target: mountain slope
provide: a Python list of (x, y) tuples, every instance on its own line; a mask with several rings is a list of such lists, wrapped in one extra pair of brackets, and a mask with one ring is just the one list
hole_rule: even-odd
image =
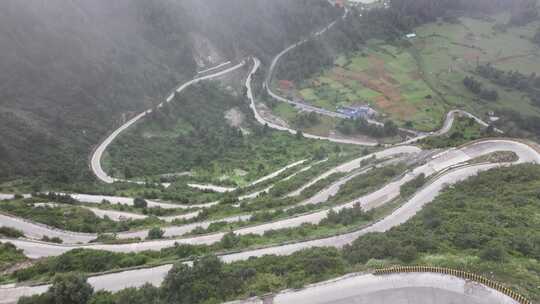
[(84, 1), (7, 0), (0, 2), (0, 69), (5, 72), (0, 75), (0, 181), (20, 177), (41, 177), (50, 182), (63, 182), (92, 178), (85, 163), (92, 147), (114, 127), (133, 112), (149, 107), (166, 94), (178, 83), (192, 77), (201, 58), (208, 58), (200, 45), (206, 45), (218, 54), (205, 64), (252, 55), (268, 58), (286, 44), (331, 19), (338, 13), (325, 1), (274, 1), (254, 0), (210, 1), (106, 0)]

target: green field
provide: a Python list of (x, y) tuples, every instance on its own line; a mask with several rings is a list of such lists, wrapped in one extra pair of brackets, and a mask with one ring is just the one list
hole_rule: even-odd
[(516, 70), (522, 73), (527, 74), (540, 70), (540, 53), (537, 46), (530, 41), (540, 23), (536, 22), (524, 27), (511, 27), (506, 32), (494, 30), (494, 26), (507, 20), (508, 16), (500, 15), (491, 20), (482, 20), (466, 18), (462, 18), (460, 24), (449, 24), (445, 23), (429, 24), (418, 28), (419, 39), (413, 42), (414, 48), (420, 59), (421, 67), (429, 82), (440, 91), (447, 102), (453, 106), (467, 109), (481, 115), (490, 110), (511, 109), (527, 115), (540, 115), (540, 109), (530, 104), (530, 100), (520, 92), (503, 88), (484, 80), (484, 86), (496, 89), (500, 96), (497, 102), (486, 102), (477, 100), (471, 93), (464, 89), (463, 80), (465, 76), (474, 76), (474, 70), (477, 64), (491, 63), (496, 68), (508, 71)]
[(305, 100), (314, 105), (330, 110), (335, 110), (339, 106), (345, 106), (359, 104), (369, 104), (382, 114), (402, 124), (408, 121), (412, 121), (417, 129), (429, 130), (437, 128), (441, 118), (447, 110), (442, 101), (421, 77), (416, 61), (412, 54), (406, 49), (397, 48), (393, 46), (372, 41), (362, 52), (355, 53), (347, 57), (339, 56), (335, 63), (335, 67), (311, 79), (305, 81), (299, 89), (298, 94)]
[[(461, 18), (455, 23), (438, 22), (426, 24), (415, 29), (418, 37), (393, 44), (377, 40), (370, 40), (361, 51), (337, 56), (333, 67), (299, 83), (293, 95), (321, 108), (335, 111), (338, 106), (360, 104), (369, 104), (382, 114), (380, 119), (390, 118), (400, 125), (407, 123), (417, 129), (427, 131), (438, 129), (447, 111), (456, 108), (461, 108), (485, 117), (487, 111), (513, 110), (523, 114), (540, 116), (540, 108), (531, 104), (530, 100), (523, 92), (501, 87), (475, 74), (477, 64), (491, 63), (495, 68), (507, 71), (516, 70), (526, 75), (540, 72), (540, 47), (531, 41), (540, 23), (536, 21), (526, 26), (501, 29), (500, 25), (508, 21), (509, 15), (497, 15), (481, 19)], [(473, 76), (484, 84), (484, 88), (495, 89), (499, 95), (498, 101), (485, 101), (468, 91), (463, 84), (463, 79), (467, 76)], [(275, 113), (287, 120), (295, 119), (290, 112), (284, 117), (279, 111)]]

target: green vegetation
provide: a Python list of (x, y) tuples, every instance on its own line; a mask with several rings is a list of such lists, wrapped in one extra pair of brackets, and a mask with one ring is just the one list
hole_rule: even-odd
[(426, 181), (426, 177), (424, 173), (422, 173), (412, 180), (404, 184), (400, 187), (400, 194), (401, 196), (406, 198), (411, 196), (420, 188), (425, 185)]
[(357, 176), (353, 178), (343, 185), (341, 187), (336, 195), (329, 199), (329, 201), (336, 204), (339, 203), (343, 203), (360, 197), (382, 187), (384, 185), (401, 174), (405, 172), (406, 168), (405, 164), (400, 163), (395, 165), (388, 165), (381, 168), (377, 168), (372, 170), (368, 173)]
[(481, 65), (476, 68), (476, 72), (481, 76), (503, 87), (512, 89), (518, 91), (527, 93), (532, 103), (536, 105), (540, 106), (540, 77), (534, 72), (527, 76), (517, 71), (503, 71), (494, 67), (490, 64), (485, 65)]
[(30, 297), (23, 297), (17, 302), (21, 304), (33, 304), (37, 303), (44, 304), (87, 304), (92, 296), (93, 292), (92, 286), (87, 282), (85, 277), (77, 274), (69, 273), (71, 274), (63, 274), (55, 276), (52, 282), (52, 284), (48, 291), (43, 294)]
[(1, 226), (0, 229), (0, 236), (2, 236), (10, 238), (17, 238), (25, 236), (23, 235), (25, 234), (21, 231), (10, 227)]
[(147, 208), (148, 204), (147, 201), (141, 198), (137, 197), (138, 198), (135, 198), (133, 203), (135, 208), (143, 209)]
[(17, 249), (13, 244), (9, 243), (2, 243), (0, 246), (0, 271), (3, 271), (19, 263), (27, 260), (26, 256), (23, 254), (23, 250)]
[[(152, 303), (160, 304), (171, 303), (184, 303), (188, 304), (205, 303), (217, 303), (236, 298), (263, 294), (289, 287), (299, 288), (306, 284), (327, 279), (344, 273), (346, 264), (335, 249), (322, 248), (313, 250), (299, 252), (287, 257), (269, 256), (231, 264), (225, 264), (214, 256), (209, 256), (197, 259), (191, 267), (178, 262), (169, 273), (161, 287), (157, 288), (148, 284), (139, 289), (131, 288), (112, 294), (108, 292), (98, 292), (93, 295), (89, 303), (141, 304)], [(49, 292), (43, 295), (24, 299), (19, 302), (24, 304), (51, 303), (69, 304), (73, 303), (82, 304), (87, 304), (88, 286), (76, 275), (66, 275), (59, 278), (70, 278), (66, 280), (55, 278), (53, 285)], [(79, 289), (85, 290), (81, 294), (75, 292), (71, 299), (78, 295), (77, 302), (64, 301), (60, 302), (57, 290), (71, 291)], [(64, 288), (58, 287), (67, 285), (70, 279), (72, 283)]]
[(459, 146), (468, 142), (479, 139), (483, 137), (499, 136), (496, 132), (494, 132), (492, 127), (485, 128), (478, 124), (474, 119), (470, 118), (459, 117), (455, 119), (451, 129), (447, 134), (436, 136), (428, 137), (419, 141), (419, 144), (426, 149), (443, 148)]
[[(540, 207), (540, 197), (538, 191), (540, 176), (540, 166), (524, 164), (519, 166), (490, 170), (446, 190), (408, 222), (385, 233), (374, 233), (361, 237), (342, 251), (331, 249), (312, 249), (299, 252), (289, 256), (269, 256), (224, 265), (209, 256), (200, 260), (191, 268), (179, 263), (167, 278), (166, 284), (153, 294), (153, 300), (163, 297), (179, 297), (178, 290), (182, 290), (182, 297), (176, 299), (189, 299), (190, 303), (201, 303), (212, 298), (219, 301), (269, 292), (289, 287), (297, 288), (307, 283), (327, 279), (349, 271), (396, 264), (421, 264), (456, 268), (483, 274), (492, 273), (494, 279), (505, 283), (536, 301), (540, 298), (537, 290), (540, 252), (540, 227), (536, 218)], [(99, 271), (108, 268), (104, 266), (109, 259), (118, 267), (118, 259), (138, 260), (139, 265), (167, 256), (181, 258), (209, 253), (208, 247), (179, 245), (162, 251), (130, 254), (103, 253), (104, 259), (102, 263), (82, 261), (58, 263), (72, 252), (59, 257), (44, 260), (50, 265), (71, 265), (68, 270), (88, 270), (89, 265), (99, 265), (89, 271)], [(324, 221), (326, 225), (341, 225), (357, 221), (350, 216), (358, 213), (358, 219), (367, 216), (359, 208), (357, 212), (345, 211), (333, 214)], [(240, 237), (229, 233), (220, 246), (233, 249), (243, 245), (250, 236)], [(217, 277), (223, 278), (218, 282), (238, 283), (233, 289), (212, 281), (212, 293), (199, 294), (192, 284), (203, 286)], [(212, 276), (196, 274), (203, 273), (201, 266), (207, 263), (213, 266)], [(232, 280), (220, 276), (223, 272), (239, 274), (239, 278)], [(115, 295), (104, 293), (94, 297), (116, 297), (123, 293)], [(24, 272), (38, 269), (36, 264)], [(86, 256), (91, 259), (95, 253), (90, 251)], [(276, 232), (268, 232), (266, 237), (272, 237)], [(131, 293), (142, 292), (146, 287), (138, 291), (130, 290)], [(146, 257), (146, 261), (135, 258)]]
[(28, 199), (7, 201), (0, 204), (0, 210), (9, 214), (60, 229), (69, 231), (91, 233), (117, 232), (129, 230), (133, 228), (140, 228), (161, 223), (160, 220), (154, 217), (149, 217), (145, 219), (116, 222), (106, 218), (101, 218), (97, 216), (91, 211), (76, 205), (71, 205), (52, 203), (48, 200), (37, 198), (32, 198)]
[[(482, 115), (493, 110), (501, 118), (500, 125), (511, 131), (512, 135), (526, 137), (539, 134), (540, 108), (537, 104), (538, 90), (516, 89), (516, 71), (520, 72), (529, 83), (534, 83), (535, 73), (540, 70), (537, 47), (534, 42), (539, 23), (536, 1), (500, 1), (495, 4), (482, 1), (452, 3), (437, 1), (406, 3), (394, 0), (390, 9), (375, 9), (352, 14), (330, 31), (308, 48), (293, 50), (289, 55), (284, 57), (276, 78), (294, 80), (295, 87), (283, 94), (303, 99), (319, 107), (335, 110), (337, 106), (368, 103), (381, 113), (401, 126), (427, 131), (437, 129), (448, 110), (458, 108)], [(491, 83), (475, 77), (479, 74), (479, 68), (486, 65), (502, 71), (494, 76), (500, 76), (505, 72), (512, 77), (511, 86), (501, 83), (504, 77), (491, 78)], [(288, 67), (302, 59), (303, 70), (287, 73)], [(404, 35), (415, 31), (417, 38), (407, 40)], [(309, 60), (313, 55), (318, 55), (316, 60)], [(469, 12), (464, 16), (461, 12)]]
[(345, 120), (341, 120), (337, 126), (337, 130), (343, 134), (347, 135), (362, 134), (377, 138), (382, 138), (393, 137), (398, 135), (398, 128), (394, 122), (389, 120), (385, 121), (384, 126), (380, 126), (371, 124), (365, 119), (357, 119), (353, 120), (347, 119)]
[[(216, 222), (206, 229), (199, 228), (193, 231), (192, 234), (202, 234), (220, 231), (226, 231), (238, 228), (277, 220), (309, 212), (325, 209), (329, 207), (348, 202), (381, 187), (392, 179), (404, 172), (405, 167), (402, 163), (398, 165), (392, 165), (374, 169), (367, 174), (362, 174), (352, 178), (342, 185), (337, 193), (326, 202), (310, 205), (294, 205), (310, 197), (348, 174), (342, 173), (335, 173), (303, 190), (298, 196), (281, 198), (280, 196), (273, 196), (272, 192), (268, 195), (262, 195), (249, 202), (241, 202), (238, 208), (231, 208), (230, 203), (223, 203), (205, 210), (198, 218), (198, 220), (209, 219), (218, 219), (234, 215), (245, 214), (252, 214), (249, 220), (231, 223), (221, 222)], [(272, 242), (270, 239), (262, 240), (257, 239), (256, 244)], [(315, 233), (319, 235), (326, 235), (331, 234), (331, 231), (321, 231)], [(289, 240), (295, 239), (290, 235), (286, 237)], [(322, 227), (313, 227), (320, 230)]]
[(536, 48), (529, 39), (533, 34), (533, 25), (518, 27), (511, 27), (503, 31), (497, 28), (497, 24), (505, 23), (509, 16), (501, 14), (482, 19), (462, 18), (454, 23), (427, 24), (415, 29), (420, 38), (412, 42), (427, 81), (440, 92), (448, 104), (455, 108), (463, 108), (473, 113), (484, 114), (490, 111), (496, 112), (496, 116), (501, 117), (501, 121), (496, 123), (515, 136), (524, 136), (512, 126), (531, 132), (525, 136), (529, 137), (533, 134), (537, 134), (538, 125), (534, 121), (533, 117), (540, 117), (540, 109), (531, 99), (532, 95), (526, 94), (526, 91), (509, 88), (503, 81), (492, 81), (482, 76), (495, 73), (485, 73), (486, 67), (492, 67), (512, 75), (516, 69), (527, 76), (540, 68), (534, 54)]
[(58, 273), (80, 272), (83, 273), (96, 273), (111, 270), (139, 266), (152, 261), (152, 256), (143, 254), (122, 254), (103, 251), (83, 249), (75, 249), (56, 257), (51, 257), (37, 261), (30, 267), (16, 271), (11, 277), (17, 279), (17, 281), (40, 280), (48, 280)]
[[(540, 183), (540, 166), (530, 165), (521, 165), (513, 167), (490, 170), (446, 190), (412, 219), (406, 223), (383, 234), (373, 234), (360, 238), (352, 245), (344, 249), (344, 253), (351, 262), (365, 263), (372, 259), (383, 259), (382, 264), (395, 263), (392, 257), (414, 264), (421, 264), (456, 268), (484, 274), (492, 274), (494, 279), (510, 285), (516, 290), (530, 297), (533, 302), (540, 300), (540, 294), (537, 287), (540, 283), (538, 273), (540, 269), (540, 223), (537, 218), (540, 208), (540, 196), (538, 190)], [(407, 252), (404, 260), (397, 248)]]
[(126, 176), (125, 170), (129, 168), (128, 177), (154, 175), (165, 173), (191, 171), (195, 174), (190, 180), (220, 184), (241, 186), (262, 176), (277, 170), (297, 160), (314, 156), (321, 150), (331, 151), (332, 143), (314, 141), (289, 135), (283, 132), (275, 132), (266, 127), (258, 125), (252, 118), (252, 114), (247, 104), (240, 98), (232, 96), (214, 84), (206, 83), (189, 88), (169, 106), (162, 107), (148, 118), (120, 137), (110, 148), (109, 152), (114, 173), (119, 176)]
[[(358, 203), (351, 208), (345, 208), (337, 212), (330, 211), (327, 217), (318, 224), (304, 224), (299, 227), (266, 231), (263, 235), (256, 235), (252, 234), (239, 236), (231, 232), (226, 234), (219, 243), (210, 246), (178, 245), (158, 251), (147, 251), (139, 253), (116, 253), (105, 251), (82, 249), (75, 249), (56, 257), (51, 257), (37, 261), (34, 265), (17, 271), (1, 278), (1, 281), (46, 281), (58, 273), (78, 272), (89, 274), (145, 265), (149, 266), (197, 256), (201, 256), (213, 253), (252, 248), (291, 241), (323, 237), (348, 232), (366, 224), (374, 219), (374, 212), (364, 212)], [(197, 233), (205, 233), (214, 232), (224, 227), (228, 223), (217, 223), (206, 230), (202, 230)], [(149, 234), (148, 239), (157, 239), (162, 237), (163, 233), (157, 226)], [(273, 220), (272, 215), (267, 213), (270, 217), (266, 219), (262, 213), (255, 217), (255, 221), (262, 221), (267, 222)], [(276, 214), (282, 216), (286, 214), (282, 211)]]
[(486, 89), (481, 86), (483, 86), (481, 82), (477, 81), (474, 77), (466, 76), (463, 82), (465, 87), (471, 91), (473, 93), (477, 95), (481, 98), (488, 101), (496, 101), (499, 97), (498, 93), (496, 90), (490, 89)]
[(148, 232), (147, 240), (151, 240), (159, 239), (163, 238), (165, 231), (161, 229), (158, 227), (152, 227)]
[[(211, 0), (205, 2), (195, 1), (160, 1), (150, 0), (134, 4), (102, 2), (98, 5), (82, 2), (74, 3), (74, 9), (67, 12), (59, 5), (40, 11), (39, 17), (43, 30), (36, 33), (33, 18), (26, 18), (32, 9), (19, 3), (9, 7), (13, 20), (0, 20), (0, 28), (14, 26), (22, 30), (14, 35), (0, 34), (0, 44), (4, 45), (6, 68), (14, 72), (5, 79), (10, 89), (3, 90), (0, 111), (0, 181), (27, 177), (34, 178), (49, 187), (70, 185), (73, 181), (92, 182), (94, 178), (88, 169), (87, 158), (93, 147), (116, 127), (132, 115), (150, 107), (160, 100), (164, 100), (171, 89), (194, 76), (197, 67), (194, 56), (207, 58), (208, 53), (198, 53), (202, 37), (211, 42), (212, 50), (222, 58), (236, 58), (236, 51), (266, 59), (278, 52), (285, 43), (295, 40), (335, 18), (339, 11), (323, 0), (293, 3), (287, 0), (241, 0), (230, 2)], [(92, 53), (84, 52), (88, 45), (99, 45), (102, 51)], [(40, 83), (32, 81), (36, 70), (44, 71)], [(54, 54), (55, 67), (50, 66), (52, 60), (43, 60), (43, 54)], [(35, 71), (27, 70), (27, 60), (34, 62)], [(118, 28), (118, 24), (129, 24), (138, 31), (125, 28)], [(57, 17), (60, 13), (73, 22), (64, 22)], [(0, 3), (0, 10), (7, 11), (7, 3)], [(189, 13), (203, 10), (204, 14)], [(67, 33), (58, 37), (59, 30)], [(117, 16), (112, 21), (110, 14)], [(66, 44), (74, 47), (63, 48)], [(206, 65), (213, 64), (204, 60)]]
[(406, 122), (412, 122), (415, 128), (429, 130), (437, 128), (441, 117), (445, 114), (446, 109), (437, 95), (422, 78), (414, 57), (406, 48), (374, 42), (370, 42), (365, 48), (358, 52), (349, 54), (344, 65), (335, 65), (335, 67), (302, 82), (300, 86), (300, 95), (307, 101), (321, 107), (334, 111), (339, 106), (345, 106), (368, 103), (378, 111), (387, 114), (389, 118), (402, 125)]
[[(195, 256), (201, 256), (211, 253), (253, 248), (294, 241), (325, 237), (348, 232), (357, 229), (382, 216), (389, 210), (382, 212), (364, 212), (357, 203), (351, 208), (345, 208), (337, 212), (330, 211), (325, 219), (318, 224), (306, 224), (293, 228), (270, 230), (261, 235), (245, 235), (239, 236), (232, 233), (226, 234), (220, 242), (210, 246), (178, 245), (158, 251), (148, 251), (140, 253), (125, 254), (102, 251), (79, 249), (68, 252), (62, 255), (41, 260), (31, 267), (17, 271), (13, 274), (3, 278), (2, 281), (22, 281), (35, 280), (42, 281), (51, 278), (55, 273), (80, 272), (87, 274), (145, 265), (154, 265)], [(367, 193), (403, 171), (400, 166), (392, 166), (373, 170), (373, 176), (367, 175), (360, 179), (356, 177), (342, 187), (354, 190), (352, 194), (339, 192), (332, 201), (341, 202)], [(238, 228), (247, 224), (251, 225), (279, 219), (311, 211), (318, 206), (303, 206), (285, 211), (280, 209), (271, 212), (267, 211), (255, 213), (250, 221), (237, 223), (215, 223), (207, 229), (198, 229), (192, 234), (201, 234)], [(157, 239), (163, 237), (163, 231), (158, 227), (154, 227), (149, 234), (148, 239)]]

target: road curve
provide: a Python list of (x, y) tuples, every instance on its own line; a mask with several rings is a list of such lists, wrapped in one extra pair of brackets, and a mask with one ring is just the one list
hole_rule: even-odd
[[(266, 120), (261, 116), (256, 107), (256, 103), (251, 85), (252, 76), (257, 72), (261, 64), (259, 59), (253, 57), (254, 65), (246, 80), (245, 84), (247, 91), (247, 96), (250, 102), (250, 106), (254, 114), (255, 118), (260, 124), (265, 125), (271, 128), (276, 130), (288, 132), (294, 135), (298, 132), (290, 128), (279, 125)], [(346, 144), (358, 145), (365, 146), (375, 146), (379, 144), (374, 141), (361, 140), (330, 137), (319, 136), (311, 134), (305, 133), (302, 135), (307, 138), (321, 140), (325, 140), (337, 143)]]
[(335, 173), (348, 173), (360, 168), (362, 165), (362, 161), (370, 159), (374, 157), (377, 159), (381, 159), (398, 155), (403, 154), (414, 154), (422, 152), (422, 149), (416, 146), (403, 145), (401, 146), (392, 147), (381, 151), (366, 155), (348, 162), (340, 165), (320, 175), (304, 185), (298, 189), (288, 194), (287, 193), (287, 197), (292, 197), (300, 195), (301, 192), (307, 188), (313, 185), (319, 181), (324, 179)]
[[(103, 169), (101, 165), (101, 160), (105, 151), (108, 147), (119, 135), (148, 114), (152, 113), (152, 108), (139, 114), (128, 121), (111, 133), (93, 152), (90, 162), (91, 169), (95, 176), (101, 181), (105, 183), (112, 183), (116, 181), (124, 181), (109, 176)], [(236, 70), (245, 65), (245, 61), (242, 62), (234, 66), (218, 72), (193, 79), (185, 83), (175, 90), (177, 93), (181, 93), (186, 88), (201, 81), (202, 81), (219, 77)], [(166, 100), (158, 105), (159, 108), (166, 102), (170, 102), (175, 98), (175, 93), (172, 93)]]
[[(333, 237), (309, 241), (293, 243), (265, 248), (223, 255), (219, 258), (226, 262), (244, 260), (250, 257), (258, 257), (269, 254), (280, 255), (287, 255), (306, 248), (327, 246), (340, 247), (353, 241), (360, 236), (370, 232), (384, 232), (407, 221), (412, 217), (435, 197), (448, 185), (464, 180), (480, 172), (507, 164), (483, 164), (451, 169), (454, 162), (466, 159), (470, 159), (483, 154), (495, 151), (514, 151), (520, 159), (515, 163), (531, 162), (540, 164), (540, 155), (535, 149), (522, 143), (514, 141), (497, 139), (478, 142), (460, 149), (453, 149), (440, 154), (432, 161), (423, 166), (423, 170), (449, 170), (419, 191), (403, 205), (387, 217), (372, 225), (357, 231)], [(134, 270), (90, 278), (92, 283), (104, 289), (114, 291), (133, 286), (140, 286), (147, 282), (160, 283), (172, 265), (165, 265), (160, 267), (138, 270)], [(70, 246), (66, 246), (22, 240), (0, 239), (0, 242), (10, 242), (22, 249), (30, 256), (34, 257), (58, 255), (68, 250)], [(4, 287), (0, 288), (0, 299), (15, 299), (21, 295), (38, 293), (44, 290), (42, 286), (32, 287)], [(139, 251), (138, 244), (129, 244), (119, 251)], [(155, 249), (161, 247), (160, 243), (152, 242), (146, 242), (145, 249)], [(175, 240), (167, 240), (169, 246), (174, 245)], [(118, 251), (112, 248), (94, 248), (107, 250)]]
[[(464, 304), (519, 304), (514, 300), (499, 292), (484, 285), (448, 275), (433, 273), (404, 273), (402, 274), (381, 275), (365, 274), (352, 274), (339, 278), (311, 285), (299, 290), (286, 290), (274, 296), (272, 304), (344, 304), (348, 303), (363, 304), (413, 304), (453, 304), (457, 303)], [(226, 304), (262, 304), (267, 302), (257, 298), (247, 300), (230, 302)]]
[[(86, 244), (98, 237), (98, 234), (86, 233), (78, 233), (59, 229), (6, 214), (7, 215), (0, 215), (0, 222), (5, 226), (17, 229), (23, 232), (28, 239), (40, 240), (43, 236), (53, 237), (57, 237), (63, 240), (63, 244)], [(341, 172), (346, 173), (362, 167), (362, 161), (367, 159), (376, 158), (385, 158), (405, 154), (414, 154), (422, 151), (418, 148), (413, 146), (398, 146), (370, 154), (348, 162), (331, 169), (314, 179), (315, 182), (328, 176), (336, 172)], [(179, 237), (197, 228), (207, 229), (212, 223), (219, 222), (229, 222), (229, 223), (249, 220), (252, 215), (238, 215), (226, 218), (204, 221), (185, 225), (177, 226), (162, 227), (165, 237)], [(341, 180), (318, 192), (311, 197), (300, 203), (294, 206), (316, 203), (326, 201), (328, 197), (337, 191), (343, 182)], [(127, 218), (136, 219), (142, 219), (147, 217), (143, 215), (124, 212), (85, 207), (98, 216), (102, 217), (107, 216), (112, 219), (118, 220)], [(104, 198), (110, 201), (132, 205), (134, 199), (118, 197), (110, 197), (78, 195), (71, 195), (77, 199), (82, 199), (87, 202), (91, 202), (100, 203)], [(123, 239), (138, 238), (145, 239), (148, 233), (148, 229), (122, 232), (116, 234), (119, 239)], [(164, 217), (159, 218), (169, 222), (177, 218), (187, 218), (196, 216), (198, 211), (184, 215)], [(262, 192), (267, 191), (268, 188), (239, 198), (239, 200), (252, 197)], [(308, 166), (283, 179), (286, 180), (310, 166)], [(223, 235), (219, 234), (214, 240), (215, 241)], [(152, 203), (158, 203), (149, 201), (149, 205)], [(299, 164), (299, 162), (288, 166)], [(302, 220), (302, 218), (297, 218), (297, 220)], [(313, 181), (307, 184), (313, 184)], [(319, 161), (314, 164), (323, 162)]]
[[(457, 303), (466, 304), (518, 304), (505, 295), (483, 285), (452, 276), (432, 273), (405, 273), (380, 276), (369, 274), (351, 274), (331, 280), (310, 285), (300, 290), (288, 290), (275, 295), (274, 304), (326, 304), (335, 303), (343, 304), (347, 303), (368, 304), (407, 304), (411, 303), (420, 304), (453, 304)], [(89, 278), (88, 282), (93, 286), (95, 291), (105, 290), (115, 292), (132, 287), (140, 287), (147, 283), (157, 286), (161, 285), (165, 276), (172, 267), (170, 264), (157, 267), (108, 274)], [(6, 286), (0, 287), (0, 304), (15, 304), (20, 297), (43, 293), (48, 289), (50, 285), (18, 287)], [(262, 300), (254, 299), (231, 302), (227, 304), (263, 304)]]
[[(301, 110), (309, 112), (313, 112), (334, 118), (349, 119), (349, 116), (336, 112), (317, 107), (306, 103), (294, 101), (283, 97), (273, 91), (271, 85), (274, 72), (280, 60), (284, 55), (309, 41), (310, 40), (306, 38), (286, 48), (274, 57), (272, 61), (263, 84), (263, 87), (271, 97), (277, 100), (291, 105)], [(447, 113), (441, 129), (440, 130), (428, 133), (402, 128), (399, 130), (416, 135), (414, 137), (401, 143), (402, 144), (409, 144), (430, 136), (439, 136), (448, 133), (452, 126), (455, 116), (459, 115), (463, 115), (473, 119), (479, 124), (485, 127), (489, 127), (489, 124), (472, 114), (463, 110), (456, 109)], [(310, 38), (316, 38), (322, 35), (332, 28), (336, 24), (336, 20), (321, 30), (312, 34)], [(384, 124), (378, 121), (371, 119), (365, 120), (370, 124), (380, 126), (384, 126)], [(348, 10), (346, 9), (343, 16), (340, 18), (345, 19), (348, 14)], [(494, 130), (498, 133), (504, 133), (499, 129), (495, 128)]]
[[(14, 216), (0, 213), (0, 223), (5, 226), (17, 229), (23, 232), (27, 238), (37, 240), (41, 239), (45, 236), (52, 237), (57, 237), (63, 240), (63, 244), (85, 244), (97, 238), (98, 234), (88, 233), (78, 233), (59, 229)], [(227, 222), (229, 223), (249, 220), (252, 215), (237, 215), (219, 219), (209, 220), (178, 226), (172, 226), (162, 227), (165, 237), (179, 237), (197, 228), (207, 229), (211, 224), (218, 222)], [(134, 213), (88, 207), (84, 205), (80, 207), (91, 211), (97, 216), (102, 218), (107, 217), (114, 221), (122, 221), (128, 219), (134, 220), (147, 218), (149, 216)], [(124, 197), (94, 196), (72, 194), (71, 196), (86, 202), (97, 203), (101, 203), (105, 199), (113, 203), (120, 203), (129, 205), (133, 205), (133, 199)], [(136, 230), (116, 233), (116, 236), (120, 239), (140, 238), (145, 239), (148, 233), (148, 229), (144, 230)], [(170, 223), (177, 219), (191, 219), (199, 215), (201, 209), (192, 212), (179, 215), (165, 216), (160, 216), (159, 219)], [(272, 177), (276, 176), (288, 169), (296, 166), (305, 162), (303, 159), (252, 183), (254, 185), (267, 180)], [(270, 190), (272, 186), (265, 188), (265, 189), (238, 197), (240, 201), (251, 198), (253, 198), (262, 193)], [(281, 180), (287, 180), (299, 173), (308, 170), (314, 165), (327, 161), (327, 159), (323, 159), (303, 168)], [(149, 206), (155, 207), (157, 206), (171, 208), (178, 206), (155, 202), (148, 201)], [(187, 205), (201, 208), (210, 207), (218, 203), (218, 202), (213, 203), (196, 205)], [(14, 196), (10, 194), (1, 194), (0, 199), (13, 199)], [(313, 197), (319, 197), (322, 193), (317, 193)], [(24, 195), (28, 198), (32, 195)], [(184, 207), (183, 204), (178, 207)]]
[[(148, 218), (150, 216), (141, 214), (114, 210), (103, 209), (87, 207), (86, 206), (82, 207), (94, 213), (97, 217), (104, 218), (106, 217), (113, 221), (121, 222), (127, 220), (140, 220)], [(178, 215), (166, 216), (158, 216), (157, 218), (166, 222), (170, 223), (176, 220), (187, 220), (195, 218), (202, 212), (198, 210), (196, 211)]]
[[(420, 304), (452, 304), (456, 303), (467, 304), (517, 304), (517, 302), (505, 295), (484, 285), (447, 275), (432, 273), (405, 273), (392, 275), (352, 274), (331, 280), (310, 285), (300, 290), (289, 290), (281, 292), (274, 297), (274, 304), (313, 304), (348, 303), (369, 304), (373, 303), (382, 304), (407, 304), (411, 303)], [(171, 269), (172, 265), (164, 265), (158, 267), (114, 273), (89, 278), (88, 281), (96, 291), (105, 290), (113, 292), (132, 287), (140, 287), (147, 283), (157, 286), (161, 285), (166, 274)], [(15, 304), (20, 297), (43, 293), (48, 289), (50, 285), (39, 285), (41, 286), (13, 287), (0, 287), (0, 304)], [(264, 302), (256, 298), (242, 301), (229, 302), (228, 304), (263, 304)]]
[[(307, 158), (302, 160), (298, 161), (288, 165), (267, 175), (260, 178), (246, 185), (245, 187), (251, 187), (268, 180), (276, 177), (287, 170), (303, 164), (309, 160)], [(199, 184), (191, 183), (187, 186), (201, 190), (206, 190), (215, 192), (222, 193), (232, 192), (240, 188), (237, 187), (225, 187), (208, 184)]]
[[(536, 150), (525, 144), (511, 140), (495, 139), (477, 142), (457, 149), (450, 149), (404, 175), (399, 179), (391, 182), (379, 189), (360, 198), (333, 208), (334, 212), (351, 207), (359, 202), (366, 211), (378, 207), (391, 201), (399, 196), (401, 186), (423, 173), (427, 176), (442, 175), (420, 191), (411, 199), (400, 208), (386, 218), (367, 228), (353, 233), (330, 238), (266, 249), (268, 254), (295, 249), (316, 246), (336, 246), (348, 243), (365, 233), (375, 231), (385, 231), (406, 221), (433, 199), (446, 184), (452, 184), (474, 175), (481, 171), (491, 169), (502, 164), (484, 164), (468, 166), (452, 170), (457, 165), (496, 151), (513, 151), (519, 158), (515, 163), (540, 163), (540, 156)], [(10, 241), (19, 248), (24, 250), (26, 255), (33, 258), (58, 255), (76, 248), (83, 248), (105, 250), (115, 252), (139, 252), (147, 250), (158, 250), (179, 244), (206, 245), (213, 244), (220, 241), (224, 234), (224, 232), (186, 238), (158, 240), (137, 243), (112, 245), (108, 244), (74, 245), (63, 245), (42, 243), (26, 240), (16, 240), (0, 239), (0, 243)], [(297, 227), (305, 223), (317, 224), (326, 217), (330, 209), (328, 209), (272, 222), (238, 229), (233, 231), (239, 235), (252, 234), (263, 234), (267, 231), (276, 229)]]

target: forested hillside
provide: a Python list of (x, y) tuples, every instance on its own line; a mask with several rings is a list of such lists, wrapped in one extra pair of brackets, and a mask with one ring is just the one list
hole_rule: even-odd
[[(249, 54), (267, 58), (298, 37), (327, 22), (338, 13), (326, 1), (248, 0), (220, 1), (197, 1), (117, 0), (71, 1), (8, 0), (0, 2), (0, 68), (3, 72), (0, 76), (0, 181), (21, 177), (40, 177), (50, 182), (64, 182), (91, 178), (87, 165), (87, 158), (93, 146), (124, 118), (157, 102), (177, 84), (193, 76), (199, 63), (213, 64), (226, 59), (235, 59)], [(201, 62), (201, 58), (207, 58), (211, 52), (213, 62)]]

